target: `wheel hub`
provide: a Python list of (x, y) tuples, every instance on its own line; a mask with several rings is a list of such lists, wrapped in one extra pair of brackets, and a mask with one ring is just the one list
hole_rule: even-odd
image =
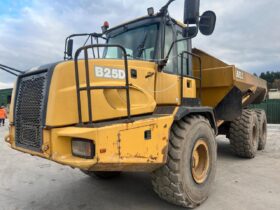
[(209, 167), (209, 149), (207, 144), (204, 139), (199, 139), (196, 143), (193, 149), (192, 156), (192, 175), (194, 180), (197, 184), (201, 184), (207, 179)]

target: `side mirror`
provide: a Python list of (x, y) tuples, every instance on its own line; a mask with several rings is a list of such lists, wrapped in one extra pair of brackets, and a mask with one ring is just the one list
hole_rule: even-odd
[(204, 35), (211, 35), (213, 32), (215, 28), (216, 22), (216, 14), (212, 11), (207, 11), (202, 14), (202, 15), (199, 22), (199, 28), (200, 32)]
[(185, 27), (183, 30), (183, 34), (182, 34), (184, 38), (191, 38), (189, 39), (196, 37), (198, 33), (198, 28), (196, 26), (193, 26), (189, 27)]
[(73, 48), (73, 39), (69, 39), (67, 42), (67, 56), (71, 58), (72, 58)]
[(184, 9), (184, 23), (187, 24), (196, 24), (198, 23), (199, 15), (200, 0), (185, 0)]

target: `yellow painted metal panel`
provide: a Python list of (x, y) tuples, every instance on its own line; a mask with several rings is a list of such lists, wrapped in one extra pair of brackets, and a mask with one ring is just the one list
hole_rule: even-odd
[[(122, 159), (139, 158), (143, 159), (144, 158), (148, 160), (150, 159), (152, 161), (157, 159), (160, 155), (161, 151), (157, 149), (164, 147), (164, 145), (159, 144), (162, 142), (160, 138), (159, 132), (160, 131), (154, 127), (158, 125), (153, 124), (148, 126), (140, 127), (128, 130), (120, 131), (120, 156)], [(145, 139), (144, 135), (145, 131), (151, 131), (151, 139)]]
[(120, 142), (120, 157), (123, 158), (131, 158), (137, 157), (142, 158), (146, 158), (149, 156), (148, 149), (148, 143), (152, 140), (146, 141), (145, 142), (144, 135), (145, 130), (152, 130), (152, 126), (143, 126), (145, 127), (141, 127), (128, 130), (120, 131), (120, 136), (119, 134)]
[[(233, 66), (229, 66), (227, 67), (213, 68), (207, 69), (203, 69), (202, 74), (202, 95), (201, 99), (202, 105), (207, 106), (214, 107), (226, 96), (233, 86)], [(194, 72), (195, 76), (199, 77), (199, 72), (200, 71), (196, 70)], [(196, 86), (199, 87), (199, 84)]]
[[(14, 127), (12, 127), (12, 132), (10, 132), (10, 137), (13, 148), (34, 155), (49, 159), (59, 163), (82, 169), (99, 170), (121, 170), (132, 171), (139, 170), (145, 171), (154, 169), (160, 166), (166, 162), (167, 148), (170, 128), (173, 121), (173, 115), (165, 116), (140, 120), (130, 123), (115, 124), (97, 128), (88, 128), (74, 127), (56, 128), (49, 130), (44, 130), (43, 143), (43, 147), (45, 146), (46, 150), (42, 153), (32, 151), (15, 146), (14, 139)], [(96, 150), (96, 156), (92, 159), (87, 159), (76, 157), (72, 155), (71, 142), (72, 138), (79, 138), (91, 140), (94, 142)], [(152, 130), (152, 140), (144, 140), (144, 132), (147, 128)]]
[(239, 88), (242, 92), (245, 92), (250, 89), (251, 90), (258, 88), (265, 89), (263, 90), (267, 91), (267, 82), (259, 78), (244, 71), (237, 68), (234, 68), (233, 78), (234, 82), (234, 85)]
[[(78, 122), (76, 90), (74, 71), (74, 63), (71, 61), (59, 64), (55, 69), (52, 78), (49, 94), (46, 124), (49, 126), (57, 126), (74, 124)], [(155, 74), (155, 70), (157, 67), (154, 63), (141, 61), (128, 61), (129, 69), (133, 69), (137, 70), (137, 78), (135, 79), (130, 77), (129, 79), (131, 86), (130, 90), (131, 102), (131, 114), (135, 115), (154, 112), (156, 104), (154, 97), (155, 76), (145, 77), (149, 74)], [(94, 121), (123, 117), (127, 115), (125, 90), (94, 90), (91, 92), (93, 117)], [(105, 60), (89, 60), (90, 77), (92, 86), (122, 86), (125, 84), (124, 80), (120, 80), (103, 78), (99, 78), (94, 75), (94, 66), (98, 66), (109, 67), (119, 69), (124, 69), (123, 60)], [(82, 110), (82, 114), (84, 121), (88, 121), (88, 107), (86, 91), (81, 92)], [(79, 74), (81, 87), (85, 87), (85, 75), (84, 62), (82, 59), (79, 63)]]
[(196, 80), (194, 79), (189, 78), (185, 77), (184, 76), (183, 85), (183, 97), (186, 98), (196, 98)]
[(162, 72), (158, 72), (156, 78), (156, 102), (158, 105), (163, 104), (175, 104), (179, 105), (180, 103), (180, 78), (176, 75), (166, 73)]
[[(202, 63), (202, 105), (207, 106), (216, 107), (223, 99), (235, 85), (243, 94), (251, 92), (250, 98), (251, 102), (260, 95), (265, 96), (267, 90), (265, 81), (237, 68), (233, 65), (229, 65), (214, 57), (198, 49), (193, 49), (193, 52), (201, 57)], [(199, 77), (199, 64), (196, 58), (193, 62), (194, 75)], [(199, 88), (199, 85), (196, 86)]]
[[(172, 104), (176, 105), (180, 105), (181, 93), (181, 78), (179, 75), (164, 73), (166, 72), (157, 72), (156, 85), (156, 101), (158, 105), (168, 105)], [(183, 77), (183, 97), (188, 98), (196, 98), (196, 80), (187, 77)]]

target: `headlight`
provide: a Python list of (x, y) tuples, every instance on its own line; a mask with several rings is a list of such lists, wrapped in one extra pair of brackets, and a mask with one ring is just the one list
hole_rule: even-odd
[(95, 154), (95, 144), (94, 146), (93, 141), (84, 139), (73, 138), (72, 141), (72, 152), (73, 156), (75, 156), (83, 158), (90, 159), (94, 158)]

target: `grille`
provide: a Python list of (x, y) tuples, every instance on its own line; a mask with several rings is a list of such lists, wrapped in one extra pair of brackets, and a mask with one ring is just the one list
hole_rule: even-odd
[(36, 74), (29, 76), (23, 77), (19, 79), (16, 102), (15, 111), (15, 122), (16, 132), (15, 137), (16, 145), (25, 148), (37, 151), (41, 151), (42, 139), (43, 116), (44, 102), (44, 98), (46, 90), (47, 72)]

